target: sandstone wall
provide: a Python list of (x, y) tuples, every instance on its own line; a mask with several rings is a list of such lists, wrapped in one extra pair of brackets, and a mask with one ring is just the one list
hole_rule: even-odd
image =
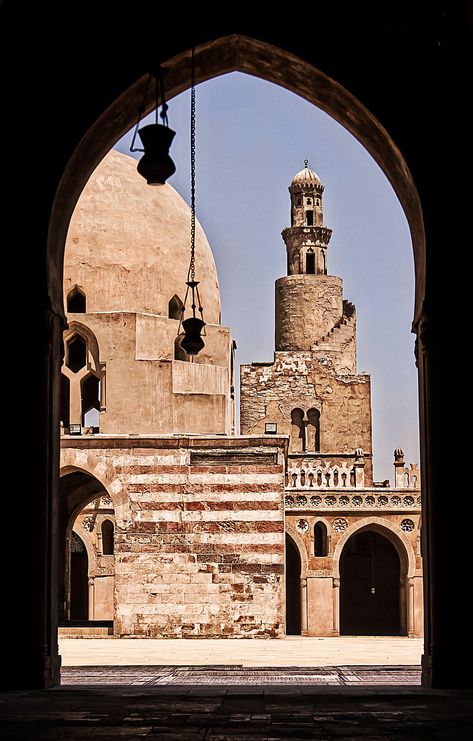
[(338, 376), (310, 353), (276, 353), (274, 363), (241, 365), (240, 426), (242, 434), (264, 434), (265, 422), (277, 422), (279, 434), (291, 435), (291, 409), (300, 408), (305, 412), (314, 407), (320, 411), (320, 443), (317, 449), (324, 453), (353, 453), (356, 448), (362, 448), (365, 454), (365, 482), (369, 485), (372, 480), (372, 462), (370, 378), (366, 373), (348, 376)]
[(190, 438), (103, 438), (63, 438), (62, 465), (91, 471), (109, 471), (106, 487), (121, 492), (115, 539), (115, 634), (120, 636), (177, 637), (221, 636), (226, 637), (279, 637), (284, 635), (284, 459), (286, 440), (279, 438), (213, 438), (194, 440)]
[(98, 347), (98, 358), (105, 372), (103, 399), (104, 408), (100, 416), (100, 431), (107, 434), (161, 434), (178, 433), (227, 434), (232, 431), (233, 417), (229, 402), (231, 394), (231, 338), (228, 328), (212, 325), (206, 326), (205, 348), (193, 363), (174, 360), (174, 343), (178, 328), (178, 321), (162, 317), (124, 312), (106, 313), (68, 314), (70, 326), (80, 331), (84, 327), (94, 334)]
[(310, 275), (293, 275), (280, 278), (275, 283), (275, 347), (277, 351), (308, 351), (342, 319), (343, 311), (343, 284), (340, 278), (332, 276)]

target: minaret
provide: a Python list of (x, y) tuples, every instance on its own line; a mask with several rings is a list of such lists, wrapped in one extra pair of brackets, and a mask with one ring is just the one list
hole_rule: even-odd
[(283, 230), (282, 236), (286, 245), (288, 262), (288, 275), (301, 274), (310, 274), (327, 275), (327, 248), (333, 231), (323, 225), (323, 195), (324, 187), (315, 171), (308, 168), (308, 160), (304, 160), (305, 168), (295, 175), (289, 187), (289, 191), (291, 199), (291, 226)]
[(291, 226), (283, 230), (282, 235), (287, 251), (287, 276), (276, 280), (276, 331), (275, 346), (277, 351), (310, 351), (315, 349), (316, 343), (324, 337), (343, 316), (342, 279), (327, 275), (327, 253), (332, 231), (323, 224), (323, 195), (324, 187), (315, 171), (308, 168), (308, 160), (304, 160), (305, 167), (293, 177), (289, 190), (291, 201)]

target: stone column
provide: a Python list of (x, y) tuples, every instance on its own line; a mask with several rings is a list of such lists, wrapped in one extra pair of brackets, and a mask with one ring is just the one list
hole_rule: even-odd
[[(3, 569), (2, 592), (4, 600), (4, 613), (8, 623), (2, 655), (2, 686), (9, 689), (49, 688), (59, 683), (60, 669), (57, 634), (57, 487), (59, 468), (59, 441), (60, 380), (62, 333), (64, 328), (63, 317), (50, 308), (44, 294), (39, 302), (44, 245), (38, 244), (27, 257), (38, 286), (31, 286), (32, 296), (26, 291), (25, 305), (30, 313), (26, 316), (20, 313), (15, 331), (15, 373), (14, 416), (18, 435), (23, 434), (23, 444), (13, 443), (9, 447), (7, 468), (11, 475), (16, 494), (6, 506), (5, 520), (8, 524), (2, 538), (5, 559), (14, 559), (11, 569)], [(18, 553), (18, 529), (21, 525), (21, 553)], [(37, 214), (28, 213), (28, 221), (34, 222)], [(41, 255), (41, 264), (35, 265), (35, 254)], [(38, 222), (34, 228), (41, 229)]]
[[(456, 515), (449, 502), (445, 476), (446, 451), (455, 449), (450, 437), (462, 444), (460, 438), (455, 437), (461, 428), (460, 405), (467, 405), (467, 382), (459, 378), (455, 391), (446, 380), (452, 372), (451, 354), (445, 352), (445, 319), (449, 315), (450, 299), (460, 291), (455, 284), (446, 284), (443, 275), (430, 290), (435, 300), (429, 305), (433, 314), (422, 313), (416, 324), (417, 341), (416, 345), (419, 374), (420, 429), (422, 485), (422, 547), (424, 582), (424, 653), (422, 657), (422, 682), (424, 686), (441, 689), (465, 689), (473, 687), (473, 648), (470, 633), (473, 620), (471, 608), (467, 608), (467, 577), (473, 569), (473, 552), (471, 543), (472, 499), (467, 496), (461, 497), (461, 506)], [(443, 244), (441, 236), (431, 229), (426, 239), (432, 251), (442, 252)], [(449, 323), (452, 327), (451, 346), (463, 347), (466, 340), (459, 330), (461, 326)], [(447, 518), (449, 507), (455, 526), (454, 532), (450, 531), (452, 550), (448, 552), (446, 536), (449, 532)]]
[(408, 613), (408, 621), (407, 630), (409, 638), (415, 636), (415, 626), (414, 603), (414, 581), (413, 576), (407, 579), (408, 593), (407, 605)]
[(340, 635), (340, 578), (334, 578), (333, 581), (333, 633), (335, 637)]
[(100, 363), (100, 373), (101, 371), (100, 380), (100, 412), (106, 411), (106, 363)]
[(94, 594), (94, 577), (89, 577), (88, 580), (88, 620), (94, 620), (95, 613)]
[(306, 636), (308, 633), (308, 619), (307, 588), (307, 578), (301, 578), (301, 635)]

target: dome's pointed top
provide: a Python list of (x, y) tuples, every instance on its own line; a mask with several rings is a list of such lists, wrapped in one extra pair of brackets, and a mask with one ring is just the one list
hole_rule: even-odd
[(309, 162), (306, 158), (304, 161), (304, 168), (295, 175), (292, 180), (290, 184), (304, 183), (318, 185), (322, 184), (321, 183), (320, 179), (316, 172), (308, 167)]

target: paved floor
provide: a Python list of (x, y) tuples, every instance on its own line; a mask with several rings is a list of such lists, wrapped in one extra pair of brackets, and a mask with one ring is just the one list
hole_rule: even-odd
[(249, 686), (302, 685), (349, 686), (370, 685), (421, 686), (421, 667), (405, 666), (383, 666), (287, 667), (250, 667), (214, 665), (198, 666), (117, 666), (71, 667), (62, 669), (62, 685), (86, 685), (109, 686), (118, 685), (141, 686), (163, 686), (168, 685), (191, 686)]
[(346, 666), (350, 665), (419, 666), (423, 649), (423, 640), (403, 637), (358, 637), (314, 638), (291, 636), (281, 640), (247, 639), (230, 640), (214, 639), (164, 639), (64, 638), (59, 641), (63, 667), (112, 665), (116, 666), (163, 665), (183, 666), (202, 665), (233, 665), (247, 667), (299, 667)]
[(283, 641), (178, 641), (61, 639), (61, 647), (64, 663), (62, 687), (47, 691), (4, 692), (0, 694), (0, 739), (7, 741), (28, 740), (71, 741), (77, 739), (95, 740), (162, 741), (279, 741), (283, 739), (323, 739), (335, 741), (473, 741), (473, 693), (453, 691), (430, 691), (419, 686), (421, 642), (412, 639), (344, 638), (337, 639), (290, 638)]
[(47, 691), (0, 693), (1, 738), (10, 741), (37, 739), (68, 741), (73, 739), (100, 740), (193, 741), (198, 739), (208, 741), (269, 741), (309, 739), (377, 741), (470, 741), (473, 737), (473, 698), (471, 694), (445, 691), (437, 692), (409, 687), (262, 687), (153, 687), (100, 688), (68, 687)]

